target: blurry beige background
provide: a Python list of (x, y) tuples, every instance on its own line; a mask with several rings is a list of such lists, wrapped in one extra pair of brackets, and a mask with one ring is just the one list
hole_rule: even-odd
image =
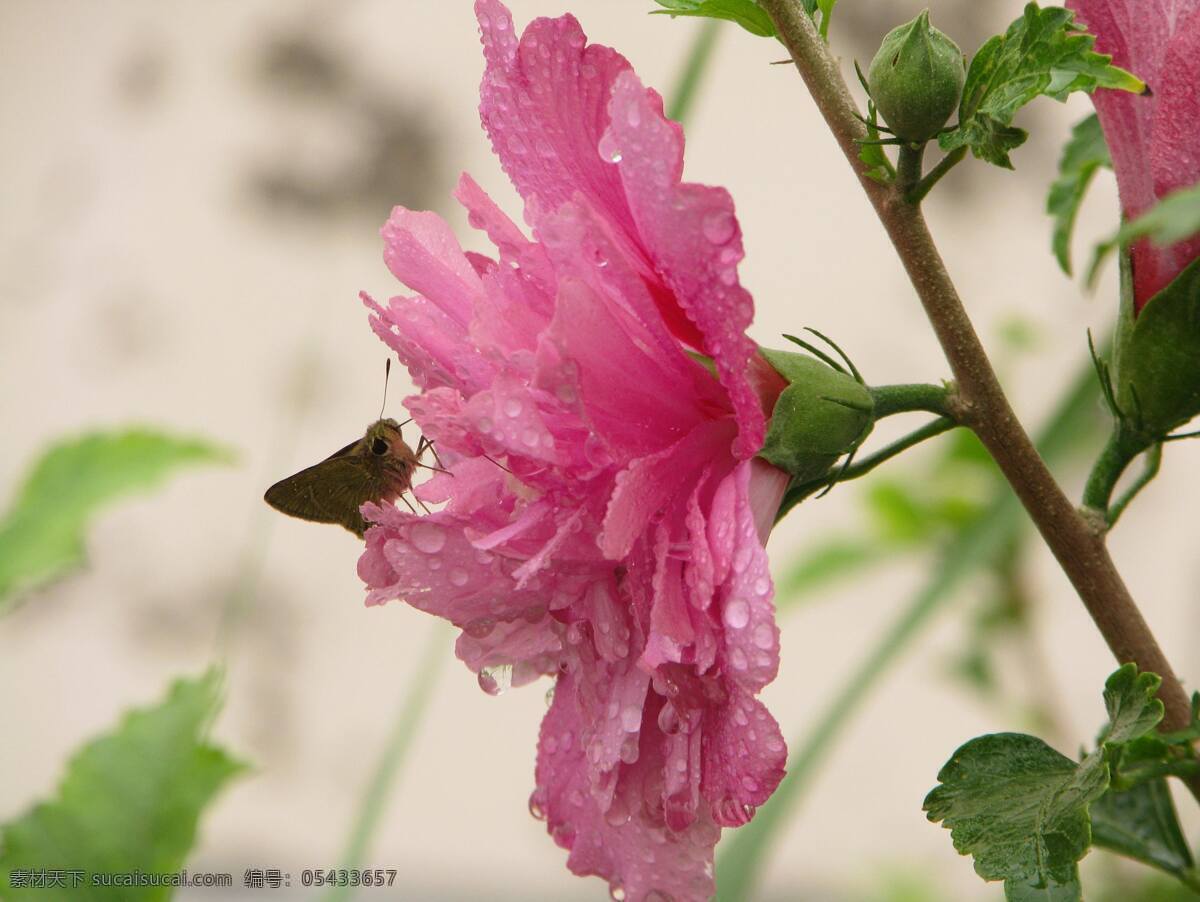
[[(394, 203), (442, 210), (471, 247), (481, 246), (448, 196), (459, 171), (468, 170), (516, 217), (520, 207), (491, 155), (476, 112), (481, 57), (469, 0), (328, 1), (3, 0), (0, 16), (0, 505), (35, 453), (53, 437), (87, 428), (138, 422), (209, 436), (239, 450), (238, 467), (189, 471), (160, 493), (122, 504), (100, 518), (89, 540), (91, 568), (33, 598), (0, 624), (0, 819), (52, 792), (69, 752), (130, 706), (158, 699), (171, 676), (202, 670), (213, 657), (222, 611), (241, 604), (219, 738), (257, 766), (206, 814), (193, 870), (335, 866), (363, 788), (434, 622), (402, 605), (366, 610), (355, 566), (360, 546), (348, 533), (275, 516), (260, 500), (265, 486), (354, 438), (378, 410), (384, 348), (368, 329), (356, 292), (399, 293), (382, 263), (377, 231)], [(730, 188), (747, 238), (743, 281), (757, 297), (754, 337), (765, 344), (809, 324), (838, 338), (874, 382), (936, 380), (948, 372), (897, 262), (792, 69), (767, 63), (784, 55), (779, 46), (727, 27), (688, 129), (687, 178)], [(935, 874), (948, 899), (998, 898), (919, 809), (940, 765), (960, 742), (981, 732), (1028, 727), (1014, 711), (987, 707), (945, 676), (946, 662), (963, 633), (962, 603), (948, 608), (851, 726), (768, 866), (763, 899), (881, 899), (888, 873)], [(603, 899), (603, 883), (569, 876), (562, 853), (526, 811), (545, 684), (491, 699), (450, 655), (450, 632), (435, 698), (366, 864), (398, 868), (405, 891), (364, 890), (360, 898)], [(1001, 352), (1015, 404), (1035, 425), (1084, 354), (1084, 328), (1103, 329), (1112, 309), (1112, 272), (1091, 301), (1054, 266), (1043, 197), (1069, 125), (1089, 109), (1080, 98), (1065, 108), (1045, 101), (1024, 121), (1035, 137), (1015, 154), (1017, 173), (963, 165), (928, 204), (933, 227), (988, 344), (1016, 314), (1036, 325), (1036, 345), (1022, 356)], [(1200, 565), (1190, 516), (1200, 504), (1196, 447), (1171, 446), (1160, 478), (1122, 520), (1113, 551), (1176, 667), (1194, 688), (1200, 677)], [(924, 577), (914, 561), (839, 587), (785, 619), (782, 673), (764, 696), (789, 737), (795, 737)], [(1063, 752), (1090, 740), (1103, 712), (1098, 690), (1114, 664), (1063, 577), (1040, 551), (1032, 575), (1052, 677), (1068, 727)], [(650, 0), (511, 0), (517, 23), (573, 9), (591, 39), (619, 47), (646, 82), (668, 93), (697, 22), (647, 16)], [(835, 48), (866, 63), (881, 33), (917, 12), (919, 2), (842, 0), (832, 28)], [(771, 539), (778, 564), (824, 531), (856, 523), (856, 487), (802, 507)], [(942, 0), (933, 18), (970, 50), (1020, 11), (1019, 0)], [(1106, 175), (1084, 209), (1081, 234), (1094, 239), (1112, 226), (1116, 192)], [(391, 416), (410, 386), (393, 373)]]

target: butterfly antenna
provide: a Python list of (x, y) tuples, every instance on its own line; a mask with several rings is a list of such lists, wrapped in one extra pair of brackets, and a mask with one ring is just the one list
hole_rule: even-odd
[(391, 358), (387, 357), (385, 365), (385, 381), (383, 393), (383, 401), (378, 419), (382, 419), (384, 411), (386, 408), (386, 403), (388, 383), (390, 374)]

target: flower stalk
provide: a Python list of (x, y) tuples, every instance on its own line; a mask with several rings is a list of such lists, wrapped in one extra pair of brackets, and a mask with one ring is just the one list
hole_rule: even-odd
[(1188, 698), (1117, 571), (1100, 535), (1096, 533), (1055, 481), (1013, 412), (947, 271), (918, 206), (909, 201), (900, 185), (883, 186), (869, 178), (859, 160), (859, 143), (868, 136), (836, 62), (799, 0), (761, 0), (819, 109), (851, 165), (905, 267), (953, 371), (958, 391), (957, 411), (961, 422), (973, 429), (993, 457), (1077, 591), (1118, 662), (1135, 662), (1139, 668), (1162, 676), (1160, 694), (1166, 708), (1165, 729), (1186, 727), (1191, 715)]

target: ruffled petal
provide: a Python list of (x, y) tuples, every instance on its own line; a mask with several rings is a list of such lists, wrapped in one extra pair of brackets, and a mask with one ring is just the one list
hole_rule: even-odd
[[(576, 680), (570, 673), (559, 676), (551, 707), (541, 725), (536, 772), (537, 784), (530, 807), (546, 816), (548, 830), (558, 845), (569, 850), (568, 865), (575, 874), (600, 876), (631, 900), (666, 898), (681, 902), (698, 902), (709, 899), (715, 890), (711, 856), (720, 831), (703, 809), (684, 831), (672, 831), (664, 821), (663, 805), (665, 764), (660, 733), (644, 729), (639, 753), (632, 764), (625, 764), (607, 802), (597, 800), (589, 777), (586, 744), (580, 739), (589, 735), (591, 722), (579, 703)], [(657, 713), (648, 706), (646, 716), (651, 724)]]
[(708, 712), (705, 718), (701, 792), (712, 806), (713, 816), (721, 826), (741, 826), (753, 816), (754, 810), (769, 798), (785, 775), (786, 747), (778, 724), (761, 702), (745, 691), (736, 690), (722, 708)]
[(667, 288), (703, 338), (699, 349), (712, 358), (735, 409), (740, 430), (736, 445), (738, 457), (751, 457), (761, 448), (765, 430), (765, 416), (749, 376), (749, 363), (757, 348), (745, 333), (753, 318), (753, 302), (748, 292), (738, 284), (737, 265), (744, 256), (740, 230), (729, 194), (725, 189), (681, 182), (683, 163), (683, 133), (679, 125), (664, 118), (660, 95), (644, 87), (632, 71), (619, 75), (613, 89), (611, 124), (604, 140), (614, 156), (637, 227), (637, 233)]

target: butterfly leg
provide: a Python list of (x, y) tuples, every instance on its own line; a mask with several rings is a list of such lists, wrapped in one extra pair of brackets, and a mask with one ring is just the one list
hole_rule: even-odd
[[(437, 452), (433, 441), (421, 435), (415, 454), (418, 459), (418, 466), (432, 470), (453, 475), (450, 471), (446, 469)], [(437, 463), (437, 467), (421, 463), (419, 459), (423, 454), (425, 450), (431, 451)]]
[(404, 493), (400, 493), (397, 497), (404, 502), (409, 509), (412, 513), (416, 514), (417, 512), (411, 503), (407, 498)]

